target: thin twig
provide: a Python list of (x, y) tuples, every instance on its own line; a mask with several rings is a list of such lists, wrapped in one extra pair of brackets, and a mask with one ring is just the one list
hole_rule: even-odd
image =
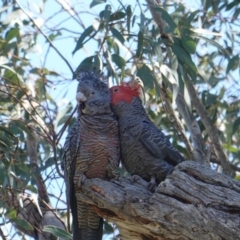
[(74, 73), (74, 72), (71, 66), (67, 60), (61, 53), (53, 44), (49, 38), (48, 37), (35, 22), (33, 18), (27, 13), (21, 5), (18, 0), (15, 0), (15, 1), (18, 5), (19, 7), (27, 16), (34, 25), (45, 38), (50, 45), (58, 54), (63, 60), (66, 63), (70, 70), (73, 75)]
[(48, 211), (51, 211), (55, 216), (62, 224), (64, 227), (66, 231), (67, 229), (64, 222), (59, 216), (56, 212), (56, 210), (51, 208), (49, 204), (43, 200), (43, 203)]
[[(2, 240), (7, 240), (7, 238), (4, 234), (1, 228), (0, 229), (0, 235), (2, 238)], [(6, 224), (5, 222), (4, 225)]]

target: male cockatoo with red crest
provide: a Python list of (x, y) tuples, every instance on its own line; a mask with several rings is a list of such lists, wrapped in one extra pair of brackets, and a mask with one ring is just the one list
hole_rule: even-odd
[(174, 148), (168, 139), (161, 130), (157, 128), (155, 124), (150, 120), (144, 108), (140, 97), (141, 93), (141, 85), (136, 81), (132, 81), (128, 83), (123, 83), (119, 86), (114, 86), (110, 88), (111, 94), (111, 104), (113, 111), (118, 118), (120, 138), (121, 148), (121, 156), (122, 162), (127, 171), (132, 175), (137, 175), (149, 182), (149, 188), (152, 192), (158, 183), (165, 179), (168, 174), (171, 174), (175, 166), (185, 160), (181, 154)]

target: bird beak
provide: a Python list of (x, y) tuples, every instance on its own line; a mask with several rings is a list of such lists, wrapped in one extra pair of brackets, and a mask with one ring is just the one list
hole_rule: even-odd
[(76, 99), (78, 103), (82, 113), (85, 114), (85, 106), (86, 96), (81, 92), (77, 92), (76, 97)]
[(86, 97), (85, 96), (82, 92), (77, 92), (76, 97), (77, 102), (80, 103), (86, 101)]

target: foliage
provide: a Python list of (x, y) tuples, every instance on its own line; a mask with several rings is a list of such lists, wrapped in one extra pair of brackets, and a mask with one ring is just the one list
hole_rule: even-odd
[[(69, 5), (64, 1), (44, 1), (37, 5), (33, 2), (21, 6), (19, 1), (2, 1), (0, 12), (0, 69), (1, 73), (0, 86), (0, 178), (1, 196), (0, 200), (3, 231), (0, 231), (0, 236), (8, 233), (5, 223), (12, 222), (16, 228), (8, 234), (19, 236), (28, 235), (34, 237), (31, 233), (35, 223), (20, 217), (19, 213), (25, 206), (21, 196), (25, 192), (37, 196), (48, 204), (67, 222), (67, 210), (60, 163), (64, 138), (62, 134), (66, 125), (71, 126), (75, 119), (70, 117), (75, 107), (74, 95), (73, 72), (81, 61), (99, 67), (108, 77), (112, 85), (137, 76), (143, 81), (145, 92), (145, 105), (148, 113), (158, 126), (166, 130), (174, 145), (188, 158), (191, 158), (172, 121), (172, 116), (166, 106), (162, 91), (166, 90), (168, 99), (173, 102), (173, 112), (183, 120), (184, 116), (179, 116), (175, 102), (178, 92), (182, 93), (189, 111), (198, 123), (206, 146), (211, 145), (211, 140), (201, 117), (191, 102), (188, 86), (189, 81), (194, 85), (199, 97), (207, 112), (212, 124), (216, 126), (229, 160), (234, 171), (239, 170), (240, 154), (239, 148), (240, 144), (239, 85), (239, 6), (239, 1), (199, 1), (199, 10), (192, 11), (182, 3), (163, 1), (161, 6), (154, 7), (154, 12), (159, 14), (164, 21), (161, 30), (154, 21), (146, 1), (134, 1), (130, 3), (120, 1), (111, 6), (111, 1), (92, 1), (89, 6), (82, 1), (75, 1)], [(39, 200), (37, 207), (42, 209), (43, 213), (46, 206)], [(189, 139), (190, 133), (185, 123), (183, 130)], [(215, 160), (212, 167), (218, 169), (220, 161)], [(106, 233), (109, 234), (109, 229), (114, 230), (111, 225), (105, 225)]]

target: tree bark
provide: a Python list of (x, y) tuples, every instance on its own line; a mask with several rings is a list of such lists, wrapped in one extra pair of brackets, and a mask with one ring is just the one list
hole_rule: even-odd
[(120, 231), (120, 239), (142, 239), (146, 240), (155, 239), (190, 239), (197, 240), (220, 239), (235, 240), (240, 239), (240, 182), (236, 181), (225, 175), (214, 171), (207, 167), (190, 161), (186, 161), (178, 165), (173, 172), (159, 185), (154, 193), (147, 190), (147, 182), (142, 180), (134, 182), (129, 178), (123, 178), (110, 182), (99, 179), (86, 179), (82, 186), (82, 192), (78, 197), (84, 202), (90, 205), (101, 216), (117, 225)]

